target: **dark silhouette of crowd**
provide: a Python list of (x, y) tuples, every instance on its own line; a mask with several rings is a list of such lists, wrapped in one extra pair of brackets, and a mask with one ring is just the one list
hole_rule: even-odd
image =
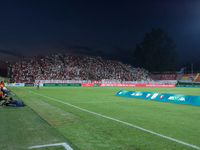
[(104, 60), (100, 57), (96, 57), (80, 56), (56, 54), (57, 55), (45, 56), (40, 56), (42, 55), (35, 56), (31, 59), (25, 59), (21, 62), (14, 62), (10, 63), (9, 68), (11, 77), (14, 82), (18, 82), (22, 83), (27, 82), (33, 82), (36, 80), (92, 80), (99, 81), (105, 79), (111, 80), (126, 81), (150, 81), (153, 79), (149, 75), (148, 71), (142, 68), (136, 68), (131, 65), (125, 64), (121, 62), (108, 60)]

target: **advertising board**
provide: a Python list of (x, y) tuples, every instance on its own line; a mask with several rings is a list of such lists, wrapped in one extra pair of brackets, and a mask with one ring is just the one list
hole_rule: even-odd
[(24, 83), (5, 83), (5, 86), (24, 86)]
[(94, 86), (94, 84), (88, 84), (90, 83), (86, 84), (84, 83), (80, 85), (83, 86)]
[(37, 83), (40, 81), (40, 83), (91, 83), (91, 81), (90, 80), (35, 80), (36, 84)]
[(60, 87), (64, 87), (68, 86), (75, 87), (81, 86), (81, 83), (44, 83), (43, 86), (49, 87), (56, 86)]
[(100, 86), (115, 86), (130, 87), (175, 87), (176, 85), (171, 84), (173, 85), (169, 84), (100, 84)]
[(126, 97), (139, 98), (151, 100), (154, 100), (168, 102), (179, 103), (183, 104), (200, 105), (200, 96), (187, 95), (177, 94), (161, 93), (148, 92), (134, 91), (127, 91), (121, 90), (115, 95), (118, 96), (122, 96)]
[(94, 86), (100, 86), (100, 83), (94, 83)]
[(176, 80), (177, 78), (177, 74), (161, 74), (160, 79), (161, 80)]
[(34, 83), (26, 83), (23, 85), (28, 86), (34, 86)]

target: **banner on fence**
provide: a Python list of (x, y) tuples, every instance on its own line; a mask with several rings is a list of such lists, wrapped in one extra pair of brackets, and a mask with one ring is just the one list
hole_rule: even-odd
[(133, 87), (175, 87), (175, 85), (161, 84), (100, 84), (100, 86), (118, 86)]
[(5, 86), (24, 86), (24, 83), (5, 83)]
[(94, 86), (94, 84), (89, 84), (91, 83), (86, 84), (84, 83), (80, 85), (83, 86)]
[(40, 83), (91, 83), (91, 81), (90, 80), (35, 80), (36, 84), (37, 83), (40, 81)]
[(26, 83), (23, 85), (28, 86), (34, 86), (34, 83)]
[(68, 86), (75, 87), (81, 86), (81, 84), (79, 83), (44, 83), (43, 86), (50, 87), (55, 86), (64, 87)]
[(177, 78), (177, 74), (161, 74), (160, 80), (176, 80)]

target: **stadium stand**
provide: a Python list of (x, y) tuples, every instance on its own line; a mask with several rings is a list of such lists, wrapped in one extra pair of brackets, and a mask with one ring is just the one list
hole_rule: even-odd
[(93, 80), (97, 81), (105, 79), (113, 80), (126, 81), (150, 81), (154, 80), (150, 76), (148, 71), (142, 68), (136, 68), (132, 66), (121, 62), (109, 60), (104, 60), (100, 57), (77, 56), (69, 55), (55, 54), (57, 55), (43, 56), (39, 55), (35, 56), (31, 59), (25, 59), (21, 62), (16, 62), (10, 63), (8, 70), (10, 70), (10, 75), (13, 82), (19, 83), (32, 83), (36, 80)]

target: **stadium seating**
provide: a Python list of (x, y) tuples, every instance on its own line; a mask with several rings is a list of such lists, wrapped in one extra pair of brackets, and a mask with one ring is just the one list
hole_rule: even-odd
[(39, 55), (35, 56), (31, 59), (25, 59), (21, 62), (17, 62), (11, 63), (8, 70), (11, 70), (11, 77), (13, 78), (13, 82), (33, 82), (36, 80), (93, 80), (98, 81), (104, 79), (116, 80), (123, 81), (150, 81), (153, 79), (149, 75), (148, 71), (142, 68), (136, 68), (131, 65), (125, 64), (121, 62), (108, 60), (104, 60), (100, 57), (77, 56), (57, 54), (58, 55), (43, 56)]

